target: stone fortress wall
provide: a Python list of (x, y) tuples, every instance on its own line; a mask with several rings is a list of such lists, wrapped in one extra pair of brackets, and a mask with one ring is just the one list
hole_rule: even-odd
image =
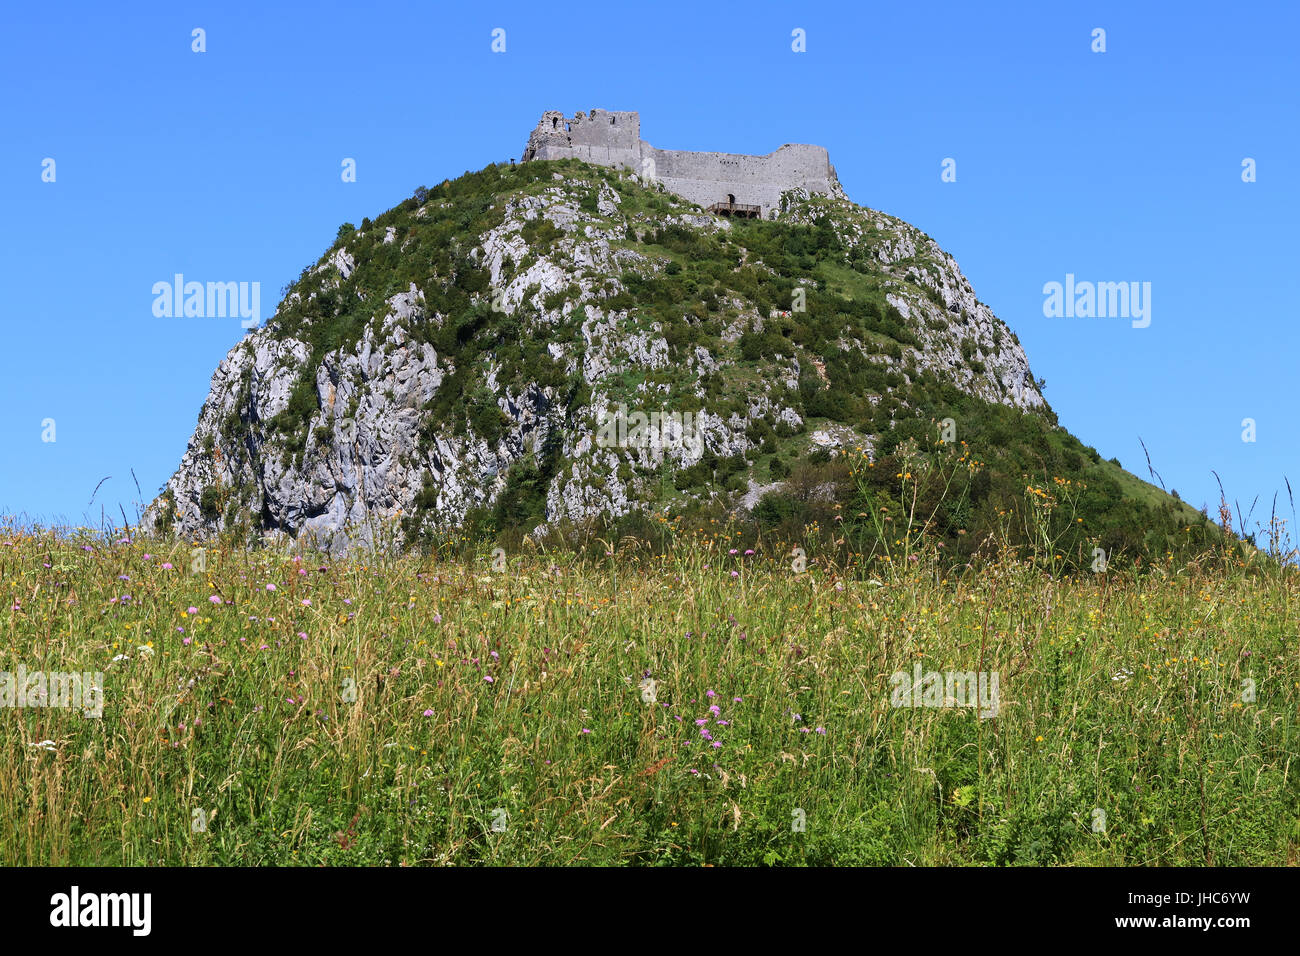
[(589, 116), (581, 112), (566, 118), (560, 111), (546, 111), (529, 138), (523, 161), (574, 158), (600, 165), (625, 167), (647, 179), (659, 180), (666, 189), (706, 208), (718, 202), (760, 206), (765, 219), (778, 207), (782, 191), (798, 187), (820, 194), (838, 193), (838, 181), (825, 147), (788, 143), (766, 156), (658, 149), (641, 139), (638, 112), (593, 110)]

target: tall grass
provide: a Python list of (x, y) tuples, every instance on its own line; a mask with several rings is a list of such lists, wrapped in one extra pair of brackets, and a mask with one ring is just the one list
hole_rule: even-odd
[[(490, 550), (449, 560), (414, 556), (337, 561), (318, 556), (10, 528), (0, 540), (2, 671), (103, 671), (104, 715), (41, 707), (0, 710), (0, 860), (9, 865), (420, 864), (1018, 864), (1137, 865), (1294, 863), (1300, 835), (1295, 767), (1300, 674), (1290, 607), (1298, 584), (1294, 568), (1226, 546), (1195, 560), (1070, 577), (1057, 573), (1048, 514), (1041, 546), (1028, 554), (992, 539), (972, 564), (949, 569), (920, 518), (899, 532), (895, 549), (837, 568), (807, 539), (745, 549), (731, 527), (665, 518), (655, 549), (636, 539), (606, 541), (603, 561), (532, 547), (507, 556), (505, 572)], [(891, 674), (923, 670), (997, 671), (1001, 697), (997, 716), (982, 720), (970, 707), (891, 707)], [(1071, 491), (1059, 487), (1030, 496), (1064, 515)]]

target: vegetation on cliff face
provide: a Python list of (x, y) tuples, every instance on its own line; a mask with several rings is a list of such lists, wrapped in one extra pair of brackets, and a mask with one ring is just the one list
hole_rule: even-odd
[[(646, 528), (653, 514), (718, 517), (737, 512), (750, 537), (823, 535), (844, 552), (879, 558), (898, 546), (899, 496), (911, 493), (910, 516), (942, 541), (951, 560), (966, 560), (998, 528), (1026, 548), (1034, 509), (1047, 500), (1062, 568), (1090, 568), (1097, 552), (1149, 559), (1201, 545), (1216, 533), (1207, 517), (1127, 473), (1060, 427), (1011, 332), (979, 302), (953, 262), (925, 235), (898, 220), (835, 198), (789, 194), (777, 221), (718, 220), (628, 174), (569, 160), (489, 167), (417, 193), (373, 221), (343, 225), (332, 248), (290, 286), (273, 319), (236, 350), (280, 348), (289, 385), (273, 401), (258, 395), (251, 362), (206, 407), (190, 453), (155, 512), (182, 533), (301, 530), (283, 516), (285, 489), (317, 480), (323, 456), (345, 443), (340, 427), (378, 401), (374, 382), (355, 383), (345, 405), (321, 384), (345, 357), (399, 340), (405, 349), (432, 348), (439, 376), (408, 444), (393, 451), (408, 477), (367, 513), (400, 521), (405, 545), (430, 547), (450, 537), (513, 541), (536, 530), (566, 539)], [(675, 453), (650, 463), (634, 449), (592, 448), (597, 412), (619, 406), (705, 415), (713, 428), (698, 458)], [(392, 424), (377, 411), (370, 422), (377, 435)], [(335, 470), (360, 467), (347, 458)]]

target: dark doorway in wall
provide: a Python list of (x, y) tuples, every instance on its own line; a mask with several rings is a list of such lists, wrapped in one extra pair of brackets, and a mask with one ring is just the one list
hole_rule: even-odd
[(734, 194), (727, 194), (727, 200), (729, 204), (735, 204), (736, 200)]

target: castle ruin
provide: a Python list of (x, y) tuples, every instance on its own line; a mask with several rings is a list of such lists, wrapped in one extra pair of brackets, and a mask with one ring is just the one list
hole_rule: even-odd
[(649, 181), (661, 182), (666, 189), (721, 215), (767, 218), (779, 207), (781, 193), (799, 187), (811, 193), (840, 194), (837, 176), (824, 147), (789, 143), (764, 156), (658, 149), (641, 139), (639, 112), (592, 110), (589, 116), (580, 111), (570, 118), (559, 111), (546, 111), (531, 134), (523, 156), (523, 161), (574, 158), (598, 165), (627, 168)]

